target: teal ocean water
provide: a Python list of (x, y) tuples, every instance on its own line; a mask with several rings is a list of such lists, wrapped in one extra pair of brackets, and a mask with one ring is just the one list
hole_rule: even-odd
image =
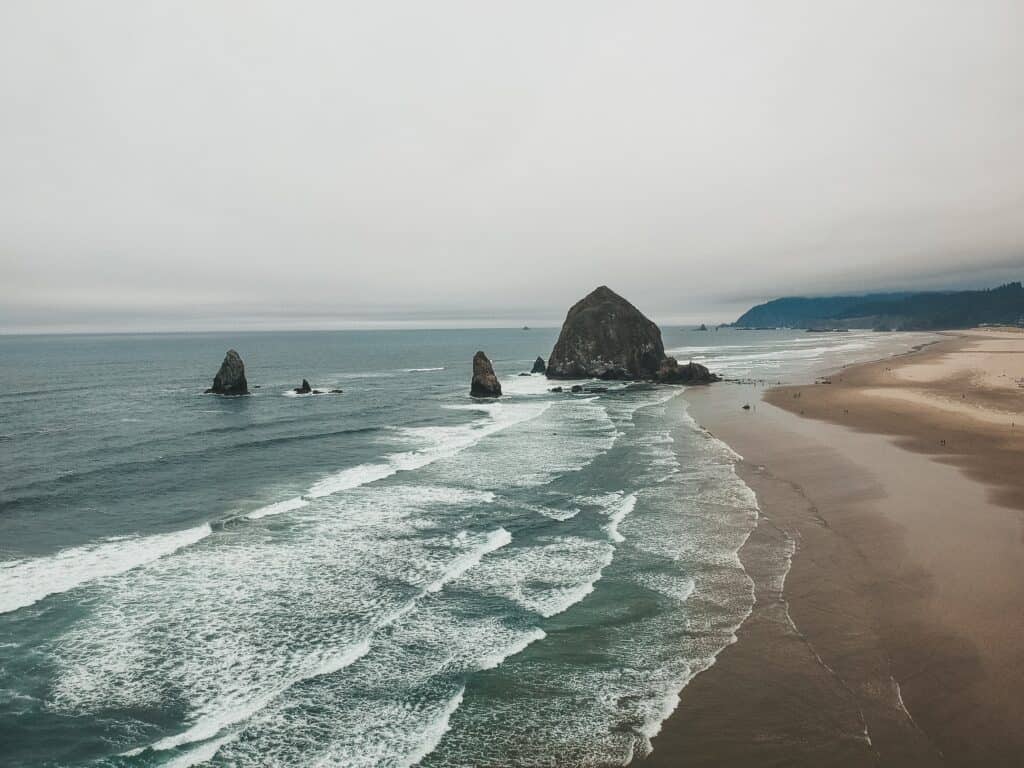
[[(552, 348), (555, 329), (105, 336), (0, 337), (0, 766), (346, 766), (621, 765), (644, 753), (689, 679), (711, 663), (750, 611), (753, 588), (735, 555), (758, 518), (757, 501), (733, 470), (738, 456), (692, 421), (682, 389), (639, 385), (582, 395), (552, 394), (544, 377), (517, 375)], [(665, 330), (668, 349), (729, 376), (784, 379), (813, 367), (877, 355), (880, 335)], [(244, 358), (253, 396), (232, 399), (202, 394), (229, 346)], [(468, 397), (471, 356), (479, 347), (490, 354), (507, 395), (495, 403)], [(343, 388), (341, 395), (294, 396), (303, 377), (319, 388)]]

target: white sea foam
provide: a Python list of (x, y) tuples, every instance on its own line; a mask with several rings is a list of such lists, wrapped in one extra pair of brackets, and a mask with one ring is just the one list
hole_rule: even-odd
[[(250, 542), (239, 536), (218, 541), (219, 555), (190, 549), (180, 561), (136, 572), (126, 584), (111, 590), (90, 621), (61, 638), (63, 668), (56, 697), (60, 710), (86, 711), (118, 704), (155, 704), (164, 698), (163, 686), (170, 680), (187, 696), (192, 712), (189, 728), (150, 744), (153, 751), (171, 750), (220, 738), (230, 732), (257, 733), (313, 689), (296, 683), (327, 677), (365, 657), (377, 641), (388, 642), (404, 624), (420, 625), (442, 602), (423, 611), (423, 599), (470, 572), (486, 555), (508, 544), (512, 536), (501, 526), (483, 534), (464, 533), (453, 537), (411, 537), (412, 524), (425, 512), (494, 500), (494, 494), (473, 489), (408, 485), (364, 489), (346, 497), (317, 503), (310, 511), (296, 515), (289, 526)], [(445, 622), (456, 634), (443, 646), (445, 653), (458, 646), (468, 670), (491, 664), (525, 646), (522, 633), (505, 631), (499, 624), (486, 624), (472, 641), (464, 642), (468, 628), (453, 616)], [(396, 583), (414, 576), (422, 569), (418, 596), (381, 591), (378, 577)], [(232, 755), (249, 748), (239, 743), (226, 747)], [(500, 647), (478, 662), (481, 649)], [(342, 647), (341, 654), (323, 650)]]
[(509, 657), (516, 655), (533, 643), (546, 637), (546, 633), (539, 628), (535, 628), (527, 633), (507, 647), (486, 655), (480, 659), (480, 669), (484, 670), (497, 668)]
[(283, 501), (274, 503), (260, 508), (246, 515), (249, 520), (255, 520), (284, 513), (305, 507), (309, 505), (309, 500), (299, 497), (294, 497)]
[(444, 735), (449, 729), (451, 715), (461, 706), (466, 688), (463, 686), (446, 704), (436, 717), (423, 732), (421, 743), (402, 760), (397, 763), (402, 768), (410, 768), (418, 764), (428, 755), (436, 749)]
[(0, 614), (29, 606), (50, 595), (62, 593), (92, 581), (118, 575), (158, 559), (199, 541), (212, 533), (211, 526), (206, 524), (186, 530), (143, 537), (118, 537), (60, 551), (53, 555), (0, 563)]
[(230, 734), (221, 738), (199, 745), (163, 764), (163, 768), (187, 768), (207, 762), (212, 759), (223, 746), (237, 738), (237, 734)]
[(524, 505), (524, 508), (528, 509), (550, 519), (562, 522), (569, 520), (577, 516), (581, 511), (578, 507), (562, 508), (556, 508), (545, 505)]
[(370, 649), (370, 640), (363, 640), (350, 647), (335, 651), (322, 650), (312, 653), (298, 665), (293, 673), (257, 695), (245, 700), (209, 706), (206, 712), (186, 731), (158, 740), (148, 747), (128, 751), (125, 755), (137, 755), (148, 749), (162, 751), (213, 738), (229, 727), (249, 719), (288, 689), (299, 682), (323, 675), (333, 674), (351, 665), (367, 654)]
[(615, 429), (602, 403), (565, 398), (552, 400), (525, 402), (509, 402), (500, 404), (513, 413), (536, 414), (517, 423), (514, 433), (506, 432), (476, 450), (453, 457), (439, 469), (450, 482), (467, 483), (482, 489), (510, 491), (509, 498), (518, 498), (515, 489), (541, 486), (559, 476), (582, 469), (613, 447)]
[(364, 464), (342, 470), (316, 482), (307, 493), (308, 498), (316, 499), (363, 486), (393, 476), (399, 472), (417, 470), (442, 459), (449, 458), (475, 445), (485, 438), (515, 425), (535, 418), (543, 413), (550, 404), (508, 406), (500, 403), (451, 407), (486, 412), (486, 417), (465, 425), (450, 427), (424, 427), (403, 429), (400, 434), (408, 440), (427, 444), (418, 450), (391, 453), (381, 462)]
[(412, 368), (408, 368), (402, 369), (403, 372), (412, 373), (435, 372), (442, 371), (446, 368), (442, 366), (440, 367), (430, 367)]
[(485, 562), (474, 572), (473, 583), (481, 591), (501, 595), (546, 618), (562, 613), (592, 593), (604, 570), (613, 561), (614, 547), (606, 541), (598, 541), (572, 536), (540, 538), (536, 545), (510, 550)]
[(503, 396), (509, 396), (521, 397), (544, 395), (548, 393), (553, 384), (543, 374), (532, 374), (525, 376), (518, 375), (504, 378), (502, 384)]
[(681, 603), (685, 602), (693, 595), (695, 588), (695, 583), (692, 578), (678, 575), (661, 573), (643, 573), (633, 576), (635, 580), (647, 588), (671, 598)]
[(512, 540), (511, 534), (503, 528), (499, 528), (490, 533), (480, 546), (459, 556), (452, 561), (441, 575), (425, 587), (425, 592), (436, 592), (443, 588), (446, 584), (456, 579), (471, 568), (479, 564), (485, 555), (509, 544)]
[(682, 360), (692, 360), (707, 365), (717, 372), (735, 376), (763, 376), (779, 373), (785, 374), (812, 366), (818, 367), (831, 360), (844, 363), (877, 356), (879, 336), (870, 332), (851, 332), (833, 336), (810, 335), (806, 338), (788, 339), (767, 338), (759, 339), (752, 338), (749, 343), (738, 345), (680, 347), (667, 352)]
[(322, 479), (314, 484), (305, 495), (312, 499), (316, 499), (335, 494), (339, 492), (356, 488), (391, 476), (398, 472), (398, 467), (391, 463), (369, 463), (347, 468)]
[(633, 511), (636, 505), (637, 499), (636, 494), (629, 494), (623, 499), (621, 504), (611, 513), (609, 522), (606, 527), (611, 540), (617, 543), (621, 543), (625, 541), (625, 537), (619, 532), (618, 528), (623, 519)]
[[(748, 519), (719, 508), (740, 494), (712, 492), (716, 483), (737, 484), (736, 475), (715, 469), (730, 458), (701, 436), (673, 446), (657, 404), (679, 390), (638, 391), (617, 397), (521, 399), (467, 407), (480, 416), (467, 425), (401, 429), (408, 447), (320, 480), (307, 494), (261, 507), (250, 518), (290, 511), (287, 526), (247, 526), (112, 581), (91, 600), (89, 619), (75, 622), (49, 647), (56, 664), (54, 710), (74, 714), (137, 707), (187, 709), (179, 732), (157, 742), (164, 751), (152, 760), (218, 761), (243, 768), (271, 763), (361, 766), (410, 765), (428, 758), (441, 765), (494, 763), (497, 755), (517, 754), (524, 764), (547, 764), (553, 755), (577, 754), (587, 764), (619, 763), (635, 745), (638, 754), (669, 711), (691, 671), (724, 646), (746, 600), (739, 561), (697, 554), (733, 548)], [(598, 638), (599, 655), (574, 653), (574, 638), (563, 631), (547, 639), (543, 653), (522, 652), (546, 635), (508, 601), (540, 616), (555, 616), (590, 596), (594, 598), (565, 625)], [(677, 600), (655, 600), (658, 612), (627, 623), (588, 623), (597, 609), (623, 610), (613, 599), (618, 589), (635, 595), (637, 580)], [(478, 697), (459, 689), (464, 681), (495, 667), (509, 670), (503, 695)], [(691, 472), (657, 486), (665, 468), (646, 470), (674, 450), (690, 451), (681, 463)], [(350, 648), (364, 640), (368, 651), (334, 675), (322, 649)], [(707, 515), (688, 489), (708, 483), (712, 509)], [(612, 568), (622, 528), (634, 549)], [(648, 538), (662, 542), (667, 556), (643, 559)], [(628, 491), (606, 493), (620, 469), (628, 471)], [(530, 697), (534, 684), (555, 681), (550, 697)], [(671, 545), (690, 539), (700, 543), (689, 549)], [(610, 588), (593, 593), (604, 577)], [(563, 716), (572, 701), (573, 719)]]
[(564, 587), (555, 587), (547, 590), (542, 594), (535, 595), (531, 597), (523, 595), (518, 602), (532, 609), (545, 618), (549, 618), (562, 613), (583, 600), (594, 591), (595, 585), (603, 573), (599, 570), (592, 573), (582, 582), (572, 586)]

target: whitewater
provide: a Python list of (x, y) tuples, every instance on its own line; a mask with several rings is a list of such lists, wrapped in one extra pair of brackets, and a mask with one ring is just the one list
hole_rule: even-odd
[[(0, 403), (8, 414), (0, 489), (0, 765), (232, 765), (465, 766), (502, 763), (512, 753), (520, 765), (620, 765), (645, 754), (688, 681), (732, 641), (754, 598), (737, 553), (758, 518), (757, 501), (733, 470), (738, 456), (691, 420), (682, 389), (637, 385), (582, 395), (552, 392), (543, 376), (521, 375), (554, 341), (551, 331), (368, 332), (146, 337), (50, 338), (29, 348), (5, 338)], [(763, 340), (666, 331), (667, 344), (738, 375), (757, 376), (828, 353), (829, 340), (774, 336)], [(224, 399), (200, 395), (210, 366), (228, 345), (240, 347), (257, 389), (251, 398)], [(468, 397), (468, 360), (476, 348), (488, 349), (506, 393), (498, 403)], [(300, 379), (345, 393), (316, 399), (287, 396)], [(47, 393), (23, 385), (40, 375), (32, 366), (61, 371)], [(853, 333), (835, 344), (866, 346), (870, 338)], [(114, 370), (123, 387), (107, 386)]]

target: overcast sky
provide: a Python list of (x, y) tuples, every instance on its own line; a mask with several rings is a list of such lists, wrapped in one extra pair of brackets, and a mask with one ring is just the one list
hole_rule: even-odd
[(329, 327), (398, 321), (425, 325), (555, 323), (582, 294), (605, 282), (662, 322), (731, 320), (750, 304), (778, 295), (988, 285), (1024, 276), (1024, 4), (1019, 0), (648, 2), (186, 2), (24, 0), (0, 3), (0, 330)]

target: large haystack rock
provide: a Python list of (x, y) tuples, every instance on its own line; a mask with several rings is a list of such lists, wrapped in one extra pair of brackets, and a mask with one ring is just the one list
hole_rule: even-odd
[(600, 286), (569, 310), (557, 341), (547, 363), (547, 377), (556, 379), (596, 378), (600, 379), (662, 381), (668, 383), (707, 383), (718, 379), (701, 365), (692, 363), (680, 367), (675, 359), (666, 356), (660, 330), (657, 325), (626, 300), (605, 286)]

